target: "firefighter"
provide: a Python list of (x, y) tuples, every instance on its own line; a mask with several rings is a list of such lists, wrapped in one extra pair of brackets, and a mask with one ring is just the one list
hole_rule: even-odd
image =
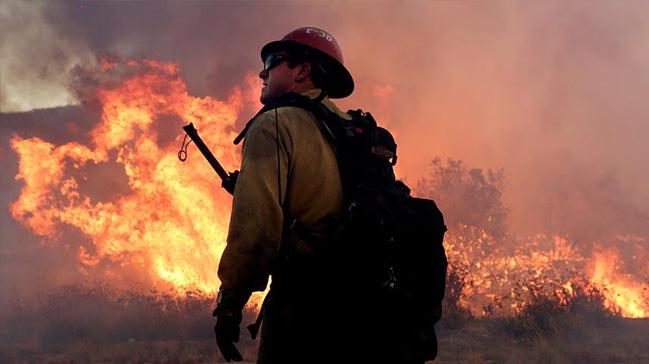
[[(227, 241), (218, 269), (221, 285), (217, 299), (215, 331), (219, 348), (227, 360), (241, 360), (234, 345), (239, 340), (242, 311), (252, 292), (265, 290), (272, 275), (271, 288), (262, 309), (261, 340), (257, 363), (306, 363), (327, 362), (338, 359), (351, 343), (352, 327), (342, 309), (345, 298), (336, 296), (335, 282), (330, 282), (322, 266), (314, 263), (317, 242), (325, 244), (331, 223), (343, 213), (343, 193), (335, 153), (311, 113), (300, 107), (273, 107), (259, 114), (249, 123), (243, 147), (242, 162), (234, 193), (232, 212)], [(348, 97), (355, 87), (352, 77), (344, 65), (341, 49), (332, 35), (318, 28), (304, 27), (290, 32), (280, 40), (268, 43), (260, 50), (264, 66), (259, 75), (263, 82), (260, 99), (267, 108), (286, 94), (297, 93), (318, 101), (347, 121), (351, 116), (340, 110), (330, 99)], [(299, 225), (304, 234), (293, 240), (288, 264), (286, 252), (279, 249), (287, 238), (288, 226)]]

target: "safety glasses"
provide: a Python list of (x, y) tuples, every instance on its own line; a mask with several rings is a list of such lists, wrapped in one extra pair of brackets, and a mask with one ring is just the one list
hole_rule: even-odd
[(269, 71), (281, 63), (285, 61), (288, 61), (288, 57), (286, 55), (282, 54), (269, 54), (271, 55), (267, 56), (264, 62), (264, 69), (265, 71)]

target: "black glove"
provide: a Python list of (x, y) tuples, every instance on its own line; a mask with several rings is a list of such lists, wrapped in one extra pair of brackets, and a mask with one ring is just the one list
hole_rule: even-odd
[(234, 361), (242, 361), (243, 359), (240, 353), (234, 344), (238, 342), (240, 338), (240, 331), (239, 326), (242, 320), (242, 310), (248, 298), (242, 299), (228, 292), (227, 290), (221, 289), (217, 297), (217, 306), (213, 313), (217, 320), (214, 329), (216, 337), (216, 343), (222, 355), (227, 362)]
[(231, 316), (217, 316), (217, 320), (214, 329), (216, 337), (216, 343), (222, 355), (227, 362), (234, 361), (242, 361), (243, 359), (240, 353), (234, 344), (238, 342), (240, 337), (240, 330), (239, 325), (242, 319), (242, 315), (240, 311), (239, 313)]

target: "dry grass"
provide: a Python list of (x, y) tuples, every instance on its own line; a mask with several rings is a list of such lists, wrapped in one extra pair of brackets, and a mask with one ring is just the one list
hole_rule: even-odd
[(649, 345), (649, 319), (627, 319), (612, 315), (603, 308), (602, 299), (595, 291), (579, 291), (568, 304), (560, 305), (556, 297), (540, 296), (535, 297), (524, 310), (515, 316), (474, 318), (461, 311), (457, 312), (451, 301), (444, 319), (438, 326), (440, 354), (435, 363), (601, 363), (649, 363), (649, 353), (646, 349)]
[[(9, 307), (3, 308), (0, 330), (0, 363), (192, 363), (213, 363), (221, 361), (212, 337), (211, 299), (199, 296), (190, 296), (183, 300), (176, 300), (171, 296), (158, 293), (142, 294), (124, 292), (116, 293), (108, 287), (100, 285), (91, 289), (78, 286), (71, 286), (48, 295), (35, 302), (15, 302)], [(581, 296), (564, 306), (557, 305), (551, 298), (540, 297), (518, 316), (473, 318), (449, 301), (443, 319), (438, 326), (440, 354), (436, 363), (649, 363), (649, 320), (624, 319), (607, 314), (595, 296)], [(257, 344), (244, 335), (240, 347), (246, 358), (254, 360)], [(246, 313), (246, 322), (253, 321), (253, 313)]]
[[(538, 329), (530, 322), (512, 324), (526, 326), (530, 331), (509, 331), (513, 320), (500, 318), (472, 319), (467, 320), (461, 329), (447, 329), (442, 326), (438, 331), (440, 353), (436, 363), (649, 363), (649, 353), (646, 349), (649, 344), (649, 319), (634, 320), (611, 317), (603, 322), (596, 323), (588, 322), (588, 318), (576, 313), (571, 318), (561, 317), (561, 322), (553, 332), (549, 333), (544, 329)], [(548, 320), (556, 323), (559, 317), (549, 317)]]

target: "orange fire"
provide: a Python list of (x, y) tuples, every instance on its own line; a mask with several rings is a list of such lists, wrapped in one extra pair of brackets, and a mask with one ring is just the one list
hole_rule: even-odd
[(637, 318), (649, 317), (649, 306), (647, 296), (649, 293), (649, 285), (636, 282), (631, 274), (624, 274), (619, 272), (620, 268), (621, 260), (618, 252), (612, 249), (602, 250), (598, 248), (602, 251), (596, 251), (593, 255), (593, 259), (590, 266), (590, 274), (593, 284), (600, 288), (606, 298), (605, 305), (611, 311), (616, 312), (624, 317)]
[[(631, 318), (649, 317), (649, 287), (646, 274), (647, 261), (639, 262), (646, 270), (630, 274), (631, 269), (624, 267), (617, 248), (612, 247), (603, 251), (599, 248), (589, 255), (565, 239), (558, 236), (551, 237), (540, 235), (498, 246), (487, 234), (471, 227), (463, 226), (461, 234), (451, 233), (446, 241), (447, 253), (450, 263), (464, 275), (459, 305), (478, 317), (496, 312), (520, 313), (537, 297), (551, 297), (563, 305), (568, 304), (579, 288), (586, 292), (597, 292), (602, 295), (604, 307), (614, 314)], [(646, 242), (638, 237), (638, 249), (645, 253)], [(625, 244), (629, 239), (621, 236), (618, 243)]]
[[(73, 142), (58, 146), (37, 138), (13, 137), (11, 143), (19, 158), (19, 172), (16, 179), (24, 183), (19, 198), (11, 207), (12, 216), (37, 234), (51, 240), (58, 240), (62, 226), (70, 226), (79, 230), (90, 241), (77, 249), (80, 268), (102, 270), (110, 277), (121, 275), (128, 279), (133, 267), (143, 270), (151, 287), (173, 288), (180, 295), (192, 290), (212, 295), (219, 285), (216, 268), (225, 244), (231, 202), (211, 168), (194, 147), (190, 147), (189, 157), (185, 163), (178, 162), (177, 153), (184, 135), (180, 127), (192, 121), (220, 162), (232, 168), (239, 164), (238, 150), (231, 143), (236, 133), (233, 127), (244, 105), (257, 98), (237, 88), (225, 102), (208, 97), (200, 98), (189, 95), (177, 64), (145, 60), (120, 64), (103, 59), (99, 71), (108, 81), (97, 90), (96, 97), (101, 106), (101, 120), (91, 132), (89, 145)], [(635, 275), (629, 275), (617, 248), (599, 249), (589, 255), (562, 237), (541, 235), (507, 244), (496, 243), (488, 234), (470, 226), (462, 226), (451, 232), (446, 241), (447, 253), (454, 269), (461, 273), (464, 281), (458, 303), (478, 316), (494, 312), (517, 313), (524, 309), (535, 295), (548, 294), (566, 305), (574, 295), (576, 287), (585, 285), (602, 293), (607, 310), (625, 317), (649, 317), (648, 283), (649, 266), (643, 258)], [(86, 171), (90, 166), (105, 166), (111, 173), (122, 175), (129, 188), (104, 201), (85, 192), (83, 185), (112, 189)], [(247, 88), (258, 89), (253, 77), (246, 80)], [(638, 244), (645, 259), (646, 240)]]
[[(90, 145), (71, 143), (57, 146), (37, 138), (13, 137), (11, 143), (19, 158), (19, 172), (16, 178), (24, 183), (20, 196), (11, 207), (12, 216), (27, 226), (37, 235), (53, 237), (62, 223), (77, 228), (90, 239), (90, 246), (78, 248), (79, 261), (85, 266), (95, 266), (103, 261), (144, 267), (154, 285), (168, 283), (179, 292), (190, 290), (212, 293), (220, 286), (215, 275), (218, 259), (224, 247), (229, 217), (230, 198), (221, 190), (213, 172), (196, 149), (189, 149), (190, 157), (185, 164), (178, 162), (177, 153), (183, 137), (181, 126), (192, 121), (215, 154), (227, 166), (235, 166), (239, 158), (231, 142), (235, 135), (232, 127), (242, 107), (242, 92), (236, 89), (228, 100), (220, 101), (209, 97), (199, 98), (190, 96), (175, 64), (147, 60), (131, 62), (120, 68), (105, 61), (101, 63), (104, 72), (119, 70), (133, 73), (114, 87), (99, 88), (96, 96), (102, 106), (102, 120), (92, 131)], [(90, 178), (83, 169), (90, 165), (113, 164), (114, 173), (125, 174), (130, 191), (110, 201), (98, 201), (81, 192), (80, 186)], [(178, 135), (172, 141), (161, 140), (164, 133)]]

